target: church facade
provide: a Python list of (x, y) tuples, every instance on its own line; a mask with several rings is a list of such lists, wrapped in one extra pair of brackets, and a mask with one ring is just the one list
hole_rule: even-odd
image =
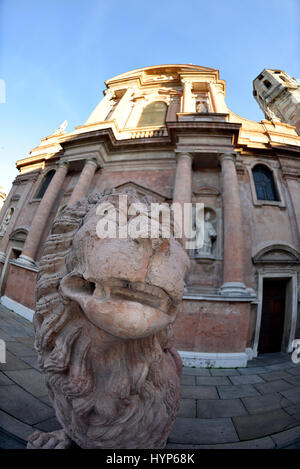
[(300, 138), (294, 125), (269, 115), (259, 123), (242, 118), (229, 110), (225, 102), (226, 86), (218, 70), (199, 66), (174, 64), (148, 67), (119, 75), (107, 81), (103, 98), (85, 123), (66, 133), (64, 124), (32, 150), (27, 158), (17, 161), (18, 175), (0, 213), (0, 281), (1, 303), (31, 320), (34, 308), (34, 292), (43, 246), (53, 222), (65, 207), (91, 193), (113, 188), (117, 191), (133, 187), (139, 194), (150, 196), (160, 203), (204, 203), (204, 244), (202, 248), (190, 250), (191, 267), (186, 283), (183, 304), (174, 327), (174, 342), (186, 365), (225, 367), (245, 366), (248, 360), (262, 352), (291, 351), (293, 340), (300, 337), (299, 288), (300, 252)]

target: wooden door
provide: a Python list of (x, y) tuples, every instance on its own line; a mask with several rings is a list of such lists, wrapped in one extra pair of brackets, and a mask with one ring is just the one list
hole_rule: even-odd
[(284, 326), (285, 307), (286, 287), (286, 280), (280, 279), (264, 279), (263, 284), (263, 295), (262, 312), (260, 333), (258, 349), (258, 353), (265, 353), (280, 352), (281, 350)]

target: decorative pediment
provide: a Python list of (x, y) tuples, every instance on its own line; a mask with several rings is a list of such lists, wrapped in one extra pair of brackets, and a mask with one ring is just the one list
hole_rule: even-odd
[(135, 190), (138, 194), (141, 197), (145, 196), (149, 196), (155, 199), (159, 202), (164, 202), (168, 199), (166, 197), (152, 190), (139, 185), (133, 182), (130, 181), (115, 187), (116, 192), (120, 192), (125, 189), (131, 188)]
[(220, 193), (216, 188), (209, 186), (202, 186), (198, 188), (197, 188), (193, 191), (195, 195), (199, 196), (210, 197), (216, 197), (220, 195)]
[(275, 244), (277, 245), (272, 245), (264, 248), (260, 250), (254, 255), (252, 259), (254, 264), (291, 264), (300, 263), (300, 255), (298, 251), (291, 247), (286, 245), (280, 244)]

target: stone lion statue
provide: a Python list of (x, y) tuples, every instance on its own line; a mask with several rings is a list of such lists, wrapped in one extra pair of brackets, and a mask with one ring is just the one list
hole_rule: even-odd
[[(98, 221), (97, 208), (100, 202), (108, 202), (117, 208), (119, 194), (112, 192), (100, 195), (94, 194), (65, 209), (55, 222), (46, 243), (41, 261), (36, 293), (36, 309), (34, 320), (36, 333), (35, 346), (38, 353), (39, 365), (44, 373), (50, 397), (62, 429), (49, 433), (37, 431), (29, 437), (28, 448), (70, 448), (75, 445), (84, 448), (163, 448), (176, 417), (180, 401), (181, 358), (172, 346), (172, 327), (183, 293), (185, 275), (189, 267), (189, 258), (177, 239), (150, 238), (100, 239), (96, 231)], [(138, 197), (134, 190), (127, 193), (128, 204), (141, 201), (150, 208), (150, 199)]]

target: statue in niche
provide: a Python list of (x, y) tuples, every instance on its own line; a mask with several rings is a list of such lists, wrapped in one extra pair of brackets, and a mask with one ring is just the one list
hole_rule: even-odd
[(0, 236), (4, 236), (5, 233), (9, 224), (11, 219), (14, 212), (14, 208), (12, 206), (6, 213), (5, 217), (1, 225), (0, 230)]
[[(189, 268), (189, 258), (177, 239), (147, 238), (132, 235), (124, 239), (116, 238), (99, 239), (96, 228), (101, 216), (96, 212), (100, 203), (109, 203), (118, 210), (120, 192), (106, 191), (102, 194), (93, 194), (66, 208), (53, 225), (52, 231), (47, 240), (41, 260), (36, 293), (36, 307), (34, 322), (36, 333), (35, 346), (38, 353), (38, 363), (45, 375), (50, 397), (62, 429), (48, 433), (36, 431), (29, 437), (28, 448), (71, 448), (76, 445), (82, 448), (110, 449), (163, 448), (176, 417), (180, 402), (180, 378), (182, 365), (180, 357), (172, 345), (172, 328), (183, 293), (185, 276)], [(141, 202), (146, 205), (150, 212), (152, 200), (147, 197), (140, 198), (133, 189), (121, 192), (127, 195), (128, 206)], [(130, 222), (135, 217), (127, 215)]]
[[(213, 252), (213, 243), (216, 239), (217, 237), (217, 233), (211, 221), (211, 214), (208, 210), (205, 214), (204, 219), (204, 234), (203, 243), (202, 247), (195, 250), (196, 257), (197, 256), (211, 256)], [(200, 235), (200, 230), (198, 230), (196, 241), (196, 245), (201, 243), (200, 239), (199, 239), (202, 234), (202, 232)]]
[(199, 113), (207, 113), (209, 112), (208, 99), (205, 97), (203, 97), (198, 100), (196, 104), (196, 112)]

